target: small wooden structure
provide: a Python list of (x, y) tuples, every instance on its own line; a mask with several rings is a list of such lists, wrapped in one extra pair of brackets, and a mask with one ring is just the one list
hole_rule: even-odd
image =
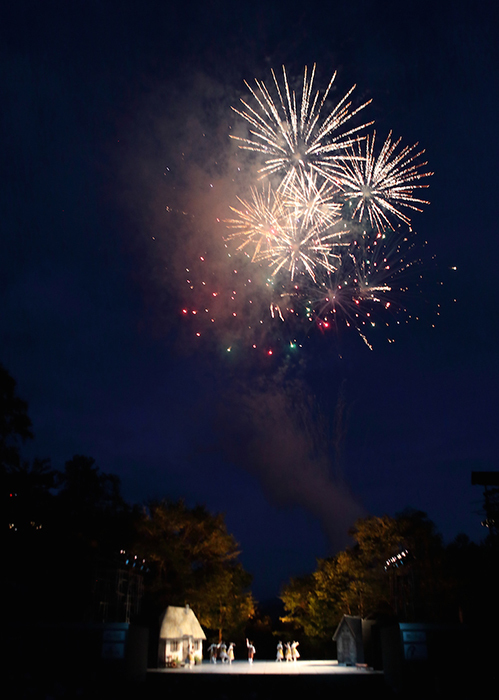
[(364, 663), (364, 654), (362, 628), (362, 618), (348, 615), (344, 615), (335, 632), (333, 639), (337, 645), (337, 658), (339, 664), (350, 665), (354, 666), (359, 663)]
[(169, 606), (160, 618), (160, 627), (158, 652), (159, 666), (165, 666), (185, 662), (188, 656), (191, 644), (193, 649), (195, 659), (203, 660), (202, 640), (206, 640), (205, 634), (193, 611), (186, 605), (185, 607)]

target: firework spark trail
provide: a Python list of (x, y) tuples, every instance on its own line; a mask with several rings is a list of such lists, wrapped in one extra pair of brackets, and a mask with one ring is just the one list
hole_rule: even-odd
[(371, 140), (368, 135), (364, 141), (365, 151), (360, 140), (349, 151), (351, 156), (359, 156), (345, 161), (342, 166), (342, 182), (345, 198), (357, 202), (351, 216), (361, 222), (367, 213), (372, 228), (383, 231), (387, 228), (395, 230), (389, 218), (390, 214), (409, 225), (411, 219), (399, 209), (402, 206), (419, 212), (423, 211), (417, 204), (428, 204), (428, 201), (415, 197), (413, 193), (417, 189), (428, 188), (427, 184), (417, 183), (421, 178), (432, 176), (431, 172), (419, 172), (427, 163), (417, 163), (416, 159), (423, 154), (424, 150), (414, 154), (418, 144), (407, 146), (395, 154), (402, 138), (392, 143), (392, 131), (388, 136), (377, 158), (374, 150), (376, 133), (375, 131)]
[(296, 176), (315, 171), (327, 180), (336, 182), (340, 179), (339, 162), (346, 157), (346, 149), (354, 143), (356, 133), (373, 123), (366, 123), (343, 131), (344, 125), (369, 104), (370, 100), (352, 110), (349, 99), (356, 86), (353, 86), (321, 122), (321, 113), (336, 76), (335, 72), (321, 99), (319, 90), (312, 99), (312, 92), (315, 70), (315, 63), (309, 78), (305, 66), (301, 104), (299, 111), (295, 92), (290, 91), (286, 71), (283, 65), (284, 96), (274, 71), (272, 75), (278, 100), (274, 99), (264, 82), (255, 79), (256, 89), (245, 83), (255, 100), (260, 111), (250, 106), (245, 100), (241, 99), (244, 109), (240, 110), (233, 107), (234, 111), (249, 123), (251, 138), (231, 136), (238, 141), (240, 148), (264, 154), (264, 166), (259, 170), (261, 177), (284, 172), (281, 187), (285, 189)]
[(338, 190), (328, 186), (325, 180), (319, 189), (316, 184), (316, 178), (311, 178), (308, 183), (301, 183), (287, 188), (285, 193), (273, 192), (270, 183), (263, 192), (252, 187), (252, 203), (239, 199), (245, 208), (243, 211), (230, 207), (238, 217), (226, 221), (228, 228), (235, 230), (227, 239), (241, 236), (243, 240), (237, 250), (241, 250), (251, 244), (255, 245), (252, 257), (253, 262), (268, 261), (274, 277), (281, 269), (289, 271), (292, 282), (297, 272), (305, 272), (315, 281), (316, 270), (319, 266), (331, 271), (337, 270), (340, 259), (335, 249), (345, 245), (345, 237), (348, 231), (332, 231), (332, 225), (340, 220), (338, 216), (340, 205), (330, 201)]
[[(241, 148), (261, 155), (257, 179), (268, 178), (266, 186), (252, 185), (249, 197), (238, 197), (239, 207), (230, 207), (234, 216), (224, 221), (230, 232), (225, 245), (237, 240), (236, 252), (245, 256), (250, 266), (258, 266), (257, 282), (248, 281), (240, 291), (246, 302), (243, 312), (231, 311), (231, 320), (246, 314), (248, 330), (268, 328), (264, 318), (256, 310), (259, 305), (277, 322), (303, 319), (322, 329), (339, 326), (340, 321), (356, 330), (368, 347), (372, 347), (365, 334), (376, 325), (376, 314), (406, 310), (401, 278), (417, 260), (407, 257), (411, 247), (401, 230), (402, 223), (413, 237), (409, 214), (428, 202), (417, 195), (419, 191), (429, 186), (421, 180), (432, 175), (420, 160), (424, 150), (417, 150), (417, 145), (400, 147), (401, 139), (393, 141), (391, 131), (377, 154), (376, 134), (360, 135), (372, 122), (355, 125), (351, 120), (368, 105), (368, 101), (355, 108), (350, 101), (355, 85), (327, 112), (336, 73), (332, 77), (323, 95), (313, 89), (315, 64), (310, 74), (305, 67), (300, 98), (291, 90), (284, 66), (282, 86), (272, 70), (273, 90), (269, 90), (263, 81), (255, 79), (256, 88), (246, 84), (255, 102), (254, 106), (242, 99), (243, 109), (233, 109), (249, 126), (249, 137), (232, 136)], [(231, 310), (238, 290), (235, 285), (224, 308)], [(224, 309), (219, 297), (217, 306)]]
[(322, 331), (332, 327), (338, 327), (339, 323), (355, 328), (368, 347), (372, 348), (366, 337), (366, 333), (382, 323), (388, 327), (396, 314), (405, 309), (404, 299), (408, 274), (419, 261), (408, 256), (408, 252), (413, 244), (408, 237), (377, 233), (374, 237), (365, 232), (357, 240), (352, 242), (349, 249), (345, 252), (341, 265), (336, 273), (323, 272), (317, 279), (315, 285), (306, 285), (302, 290), (303, 311)]
[(301, 173), (290, 182), (285, 189), (285, 206), (294, 208), (295, 214), (298, 218), (303, 218), (305, 226), (314, 225), (323, 230), (330, 228), (341, 221), (341, 214), (342, 204), (339, 198), (340, 190), (336, 185), (327, 180), (320, 181), (316, 172), (309, 174)]
[(237, 250), (241, 250), (250, 244), (255, 244), (252, 260), (254, 261), (260, 253), (263, 245), (264, 250), (271, 248), (277, 236), (281, 221), (284, 215), (283, 200), (281, 196), (273, 191), (269, 183), (264, 192), (251, 187), (252, 203), (238, 197), (239, 202), (243, 205), (244, 210), (240, 210), (230, 206), (231, 210), (239, 217), (226, 220), (227, 227), (236, 231), (227, 237), (228, 240), (240, 236), (244, 238)]
[(290, 210), (281, 222), (271, 247), (255, 256), (255, 261), (268, 260), (272, 271), (272, 276), (276, 276), (281, 270), (285, 270), (289, 273), (291, 283), (299, 272), (306, 272), (315, 283), (317, 269), (322, 267), (332, 272), (338, 268), (339, 262), (339, 256), (333, 251), (338, 244), (342, 233), (324, 233), (315, 225), (305, 225), (304, 220), (297, 217)]

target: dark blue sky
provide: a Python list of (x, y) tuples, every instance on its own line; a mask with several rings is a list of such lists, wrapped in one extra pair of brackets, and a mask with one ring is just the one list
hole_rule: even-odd
[[(170, 496), (226, 513), (227, 525), (242, 545), (244, 565), (254, 574), (256, 597), (272, 596), (289, 576), (312, 570), (316, 558), (345, 543), (346, 527), (359, 513), (392, 514), (408, 506), (425, 510), (448, 541), (462, 530), (477, 540), (483, 535), (479, 524), (480, 488), (471, 486), (471, 470), (497, 469), (498, 405), (496, 270), (497, 253), (498, 55), (493, 12), (466, 2), (392, 2), (230, 3), (90, 2), (21, 2), (6, 10), (1, 30), (0, 61), (2, 108), (0, 306), (0, 360), (17, 380), (20, 395), (28, 401), (36, 438), (28, 453), (50, 457), (58, 469), (74, 454), (91, 454), (103, 471), (119, 474), (128, 500)], [(337, 68), (339, 91), (356, 83), (358, 100), (374, 98), (369, 110), (381, 138), (391, 129), (408, 144), (419, 140), (434, 173), (428, 195), (432, 205), (412, 220), (420, 240), (426, 240), (423, 297), (413, 300), (421, 319), (398, 330), (393, 345), (377, 333), (372, 353), (355, 335), (343, 334), (340, 344), (313, 337), (295, 365), (217, 353), (216, 345), (197, 347), (180, 317), (186, 289), (182, 270), (202, 249), (216, 244), (215, 217), (226, 216), (237, 187), (229, 176), (236, 148), (227, 135), (236, 118), (229, 108), (244, 94), (243, 80), (266, 79), (283, 63), (294, 76), (316, 61), (320, 88)], [(329, 467), (331, 428), (341, 386), (347, 415), (341, 464)]]

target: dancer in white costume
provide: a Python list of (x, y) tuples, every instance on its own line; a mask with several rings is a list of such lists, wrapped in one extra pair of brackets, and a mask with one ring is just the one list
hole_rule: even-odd
[(229, 662), (229, 657), (227, 653), (227, 649), (226, 645), (223, 641), (219, 646), (219, 657), (222, 663), (226, 663)]

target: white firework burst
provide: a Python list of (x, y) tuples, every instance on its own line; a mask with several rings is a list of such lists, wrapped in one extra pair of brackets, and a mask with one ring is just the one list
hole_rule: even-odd
[(316, 172), (309, 174), (301, 173), (288, 184), (284, 193), (285, 197), (285, 206), (293, 208), (297, 216), (303, 220), (305, 226), (314, 225), (320, 230), (326, 230), (336, 225), (341, 219), (342, 204), (340, 200), (340, 190), (335, 184), (318, 176)]
[[(284, 66), (280, 80), (273, 70), (270, 86), (257, 79), (252, 87), (246, 83), (252, 98), (233, 110), (247, 122), (249, 134), (245, 137), (233, 136), (240, 148), (255, 152), (259, 161), (259, 179), (268, 178), (265, 185), (254, 183), (246, 197), (239, 197), (226, 224), (230, 232), (226, 240), (232, 239), (245, 255), (248, 275), (239, 275), (240, 268), (233, 270), (234, 279), (242, 279), (239, 287), (231, 281), (228, 303), (216, 305), (220, 290), (213, 288), (204, 309), (210, 323), (219, 322), (220, 308), (230, 310), (230, 327), (244, 313), (248, 330), (263, 329), (265, 325), (255, 291), (262, 292), (272, 318), (293, 326), (303, 319), (308, 330), (314, 324), (322, 330), (343, 325), (355, 329), (368, 347), (372, 349), (368, 336), (379, 323), (389, 326), (397, 313), (412, 318), (404, 303), (414, 283), (418, 286), (417, 267), (422, 261), (416, 257), (410, 215), (427, 203), (420, 191), (428, 187), (424, 179), (430, 176), (417, 144), (401, 147), (401, 139), (392, 140), (392, 131), (378, 150), (375, 133), (365, 136), (361, 132), (373, 122), (359, 124), (355, 117), (370, 101), (352, 108), (352, 95), (355, 85), (336, 102), (331, 94), (336, 72), (322, 95), (313, 87), (316, 67), (309, 73), (305, 67), (301, 92), (292, 90)], [(408, 225), (407, 234), (395, 233), (395, 226)], [(200, 316), (196, 307), (190, 312), (197, 320)], [(253, 349), (261, 342), (253, 340)]]
[(226, 221), (228, 228), (235, 231), (226, 238), (242, 237), (242, 241), (237, 250), (241, 250), (249, 245), (253, 247), (252, 258), (253, 262), (262, 252), (272, 247), (280, 229), (281, 223), (285, 214), (282, 196), (273, 190), (270, 184), (262, 190), (254, 187), (251, 188), (251, 202), (238, 197), (243, 209), (230, 208), (238, 217)]
[(345, 151), (353, 142), (355, 135), (369, 124), (350, 127), (349, 123), (356, 114), (369, 104), (371, 99), (353, 110), (350, 98), (356, 86), (352, 87), (324, 117), (322, 113), (336, 76), (336, 71), (321, 98), (318, 90), (313, 95), (313, 86), (316, 64), (309, 75), (305, 66), (301, 101), (299, 105), (295, 92), (290, 90), (286, 70), (282, 67), (284, 88), (281, 87), (274, 71), (272, 70), (275, 92), (273, 96), (264, 82), (255, 78), (256, 88), (246, 84), (256, 102), (255, 108), (242, 99), (243, 109), (234, 111), (250, 124), (250, 138), (235, 137), (241, 148), (262, 153), (264, 157), (264, 166), (259, 170), (261, 177), (273, 174), (281, 174), (281, 186), (284, 190), (295, 176), (315, 171), (327, 179), (337, 183), (338, 177), (338, 161), (346, 156)]
[(403, 208), (421, 212), (421, 205), (429, 202), (414, 195), (416, 190), (427, 188), (428, 184), (420, 183), (421, 179), (432, 175), (432, 172), (419, 172), (428, 163), (416, 161), (425, 151), (414, 152), (418, 145), (406, 146), (396, 153), (401, 139), (392, 142), (392, 131), (388, 135), (378, 156), (374, 152), (376, 131), (370, 140), (368, 136), (349, 149), (350, 158), (342, 164), (342, 180), (345, 198), (354, 206), (351, 216), (361, 222), (367, 214), (371, 227), (381, 232), (389, 228), (394, 229), (391, 217), (397, 218), (410, 226), (410, 218)]
[(276, 276), (281, 271), (289, 272), (289, 278), (292, 282), (298, 273), (306, 273), (315, 283), (317, 270), (322, 269), (334, 272), (340, 264), (341, 259), (337, 251), (340, 246), (347, 244), (343, 242), (346, 232), (339, 232), (321, 231), (316, 225), (310, 224), (306, 225), (303, 219), (298, 218), (293, 211), (288, 211), (279, 223), (271, 246), (254, 256), (255, 261), (267, 261), (272, 271), (272, 276)]

